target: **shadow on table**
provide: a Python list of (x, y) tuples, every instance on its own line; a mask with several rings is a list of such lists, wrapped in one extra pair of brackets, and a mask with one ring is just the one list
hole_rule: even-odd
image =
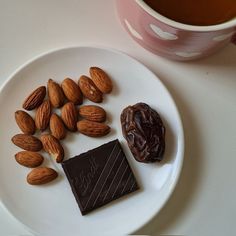
[(231, 44), (214, 54), (209, 57), (195, 61), (189, 62), (191, 64), (195, 64), (198, 66), (211, 66), (228, 67), (235, 68), (236, 64), (236, 59), (235, 61), (236, 55), (236, 46), (232, 44)]

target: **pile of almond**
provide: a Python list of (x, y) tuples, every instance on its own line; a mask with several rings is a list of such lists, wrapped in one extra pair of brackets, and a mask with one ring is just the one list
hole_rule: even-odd
[[(13, 144), (25, 150), (17, 153), (14, 157), (18, 163), (29, 168), (35, 168), (27, 175), (27, 182), (32, 185), (45, 184), (55, 179), (58, 175), (54, 169), (46, 167), (38, 167), (43, 163), (44, 157), (39, 153), (42, 149), (53, 157), (59, 163), (63, 161), (64, 155), (64, 150), (60, 140), (64, 139), (68, 131), (74, 132), (77, 131), (85, 135), (93, 137), (100, 137), (110, 133), (110, 127), (104, 123), (106, 119), (106, 112), (102, 107), (95, 105), (82, 105), (84, 97), (95, 103), (101, 103), (103, 100), (103, 95), (112, 92), (112, 81), (105, 71), (97, 67), (92, 67), (89, 69), (90, 77), (83, 75), (79, 78), (78, 84), (73, 80), (69, 78), (64, 79), (61, 85), (51, 79), (48, 80), (47, 87), (41, 86), (34, 90), (24, 101), (22, 107), (28, 111), (36, 110), (34, 119), (30, 114), (23, 110), (19, 110), (15, 112), (15, 119), (18, 126), (22, 132), (21, 134), (16, 134), (12, 139)], [(54, 111), (60, 107), (60, 115)], [(33, 136), (37, 131), (37, 137)]]

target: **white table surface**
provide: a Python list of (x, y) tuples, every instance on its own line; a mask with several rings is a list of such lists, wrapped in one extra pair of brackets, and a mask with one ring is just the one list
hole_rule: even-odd
[[(176, 102), (182, 117), (186, 141), (185, 158), (181, 177), (173, 194), (158, 216), (136, 234), (160, 235), (236, 235), (235, 223), (236, 215), (236, 126), (236, 46), (230, 45), (218, 53), (206, 59), (188, 63), (172, 62), (154, 55), (142, 48), (131, 39), (124, 30), (118, 20), (115, 10), (115, 0), (103, 0), (0, 0), (0, 85), (8, 78), (10, 74), (22, 64), (41, 53), (57, 48), (78, 45), (98, 46), (114, 48), (127, 53), (140, 61), (153, 71), (162, 81), (170, 91)], [(17, 221), (0, 207), (0, 236), (30, 235)]]

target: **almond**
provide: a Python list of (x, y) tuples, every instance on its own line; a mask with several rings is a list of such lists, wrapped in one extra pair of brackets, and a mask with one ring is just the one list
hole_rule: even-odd
[(97, 87), (102, 93), (110, 93), (112, 90), (112, 82), (110, 78), (105, 71), (100, 68), (96, 67), (91, 67), (89, 71), (90, 73), (91, 78), (94, 83)]
[(93, 81), (88, 77), (84, 75), (82, 75), (79, 80), (79, 86), (84, 96), (88, 98), (90, 100), (94, 102), (98, 103), (102, 102), (103, 99), (101, 91), (97, 88)]
[(33, 168), (38, 166), (41, 165), (44, 159), (43, 156), (38, 153), (34, 152), (26, 151), (22, 151), (15, 154), (15, 158), (17, 162), (21, 165), (25, 166), (26, 167)]
[(50, 130), (53, 136), (58, 139), (60, 140), (65, 138), (66, 136), (66, 130), (64, 124), (62, 120), (57, 114), (53, 113), (51, 116), (50, 121)]
[(35, 90), (27, 97), (23, 103), (22, 107), (26, 110), (32, 110), (39, 106), (43, 101), (46, 94), (46, 88), (45, 86), (41, 86), (39, 87)]
[(57, 173), (54, 169), (46, 167), (38, 167), (34, 169), (27, 175), (27, 182), (31, 185), (39, 185), (48, 183), (57, 178), (58, 174)]
[(41, 150), (42, 149), (42, 145), (41, 141), (37, 138), (31, 135), (23, 134), (18, 134), (14, 136), (13, 135), (12, 141), (15, 145), (25, 150), (30, 151), (36, 152)]
[(17, 124), (23, 133), (28, 134), (29, 134), (33, 135), (35, 132), (35, 123), (33, 119), (29, 114), (24, 111), (20, 110), (19, 110), (15, 112), (15, 119)]
[(62, 89), (59, 84), (54, 81), (51, 79), (49, 79), (48, 82), (47, 86), (48, 88), (48, 93), (49, 99), (53, 107), (57, 108), (62, 106), (64, 103), (65, 99)]
[(56, 161), (58, 163), (62, 162), (62, 161), (64, 157), (64, 150), (58, 139), (57, 139), (53, 136), (49, 134), (45, 134), (43, 135), (42, 135), (40, 139), (41, 139), (43, 146), (44, 150), (52, 156)]
[(78, 122), (77, 123), (77, 127), (80, 132), (85, 135), (93, 137), (99, 137), (107, 135), (110, 131), (110, 127), (107, 125), (102, 123), (96, 122), (86, 120), (82, 120)]
[(79, 109), (79, 115), (84, 118), (91, 121), (100, 122), (104, 122), (106, 119), (106, 113), (104, 109), (102, 107), (94, 105), (84, 105), (86, 106), (81, 106)]
[(78, 113), (75, 106), (72, 102), (68, 102), (62, 107), (61, 114), (62, 119), (66, 127), (71, 131), (76, 131), (76, 123), (78, 119)]
[(48, 126), (50, 118), (51, 112), (51, 105), (49, 101), (47, 100), (46, 100), (37, 108), (35, 116), (35, 124), (37, 128), (38, 129), (42, 131), (46, 129)]
[(68, 78), (66, 78), (62, 83), (62, 88), (65, 95), (67, 99), (77, 105), (80, 104), (82, 104), (83, 99), (83, 95), (79, 87), (72, 79)]

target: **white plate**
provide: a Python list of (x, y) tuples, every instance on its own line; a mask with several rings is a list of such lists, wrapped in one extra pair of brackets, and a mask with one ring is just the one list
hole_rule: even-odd
[[(7, 209), (35, 235), (49, 236), (54, 235), (68, 235), (72, 236), (85, 235), (125, 235), (133, 232), (145, 224), (158, 213), (170, 196), (175, 186), (180, 173), (183, 159), (184, 142), (183, 131), (180, 117), (174, 102), (167, 90), (156, 76), (140, 63), (124, 54), (111, 50), (87, 47), (78, 47), (57, 50), (43, 55), (28, 63), (22, 67), (10, 78), (1, 91), (0, 98), (1, 115), (0, 120), (0, 148), (1, 152), (0, 173), (0, 199)], [(50, 184), (42, 186), (31, 186), (27, 184), (25, 178), (30, 169), (17, 165), (13, 155), (20, 150), (10, 142), (12, 136), (20, 132), (14, 120), (14, 113), (17, 109), (21, 109), (22, 101), (36, 86), (46, 85), (48, 79), (52, 78), (60, 83), (66, 76), (77, 80), (80, 75), (87, 74), (90, 66), (98, 66), (102, 68), (111, 76), (114, 83), (114, 89), (112, 93), (106, 96), (102, 105), (109, 114), (108, 122), (112, 129), (111, 133), (102, 139), (90, 138), (78, 133), (69, 134), (63, 142), (65, 149), (66, 159), (100, 145), (116, 138), (120, 140), (140, 186), (141, 190), (113, 202), (85, 216), (81, 216), (80, 212), (69, 185), (60, 165), (56, 163), (47, 156), (44, 164), (53, 167), (59, 172), (60, 176), (57, 180)], [(144, 164), (136, 162), (130, 152), (122, 135), (119, 118), (122, 110), (126, 106), (139, 102), (145, 102), (158, 111), (167, 127), (165, 160), (160, 164)]]

